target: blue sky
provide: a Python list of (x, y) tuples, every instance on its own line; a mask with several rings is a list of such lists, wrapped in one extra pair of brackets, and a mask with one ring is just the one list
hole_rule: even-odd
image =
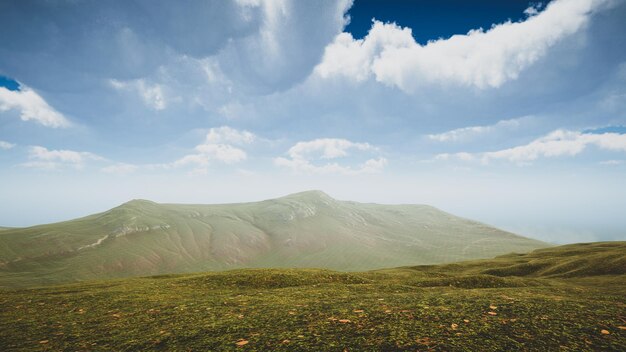
[(72, 218), (107, 209), (134, 198), (183, 203), (216, 203), (260, 200), (309, 189), (320, 189), (339, 199), (386, 203), (423, 203), (536, 238), (559, 243), (626, 238), (626, 50), (626, 0), (559, 0), (546, 3), (518, 1), (294, 1), (286, 0), (194, 1), (56, 1), (5, 1), (0, 4), (0, 196), (0, 226), (23, 226)]
[(349, 11), (350, 23), (345, 27), (345, 31), (349, 32), (356, 38), (361, 39), (366, 36), (370, 29), (373, 19), (383, 22), (393, 22), (402, 27), (410, 27), (415, 40), (421, 44), (425, 44), (430, 40), (441, 38), (447, 38), (455, 34), (463, 34), (472, 29), (484, 28), (488, 29), (495, 23), (500, 23), (508, 20), (517, 21), (525, 19), (524, 11), (532, 5), (541, 6), (538, 2), (530, 2), (526, 0), (513, 0), (505, 1), (483, 0), (466, 1), (460, 0), (422, 1), (392, 0), (384, 1), (376, 0), (361, 0), (354, 3)]

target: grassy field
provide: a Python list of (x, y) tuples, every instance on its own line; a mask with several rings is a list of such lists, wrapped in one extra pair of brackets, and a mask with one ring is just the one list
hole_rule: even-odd
[(286, 270), (258, 269), (115, 280), (30, 289), (0, 291), (0, 351), (121, 351), (152, 350), (202, 351), (519, 351), (626, 351), (626, 241), (563, 246), (539, 250), (526, 255), (508, 255), (489, 260), (473, 261), (447, 265), (410, 267), (355, 273), (308, 269)]

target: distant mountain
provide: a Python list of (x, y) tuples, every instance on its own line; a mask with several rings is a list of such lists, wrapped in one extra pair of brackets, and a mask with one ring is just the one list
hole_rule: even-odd
[(350, 271), (423, 264), (434, 264), (489, 257), (514, 252), (526, 252), (550, 245), (497, 229), (481, 223), (457, 217), (426, 205), (385, 205), (338, 201), (319, 191), (308, 191), (276, 199), (250, 203), (211, 205), (160, 204), (144, 200), (133, 200), (105, 212), (69, 221), (17, 229), (7, 229), (0, 232), (0, 286), (13, 287), (96, 279), (253, 267), (311, 267)]

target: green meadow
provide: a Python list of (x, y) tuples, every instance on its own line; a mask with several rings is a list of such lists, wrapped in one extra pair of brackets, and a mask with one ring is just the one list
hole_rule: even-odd
[(0, 351), (131, 351), (148, 350), (181, 351), (620, 351), (626, 350), (626, 242), (606, 242), (562, 246), (536, 250), (528, 254), (510, 254), (487, 260), (468, 261), (452, 264), (408, 267), (362, 272), (342, 272), (312, 269), (256, 269), (119, 279), (25, 289), (5, 289), (0, 292)]

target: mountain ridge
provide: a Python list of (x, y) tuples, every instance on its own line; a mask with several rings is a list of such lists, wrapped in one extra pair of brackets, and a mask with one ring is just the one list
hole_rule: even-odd
[(490, 257), (511, 252), (525, 252), (549, 245), (450, 214), (427, 205), (386, 205), (336, 200), (322, 191), (307, 191), (257, 202), (222, 204), (174, 204), (135, 199), (103, 212), (68, 221), (2, 231), (0, 235), (0, 285), (57, 283), (100, 278), (153, 275), (157, 274), (255, 267), (315, 267), (351, 271), (408, 265), (433, 264)]

